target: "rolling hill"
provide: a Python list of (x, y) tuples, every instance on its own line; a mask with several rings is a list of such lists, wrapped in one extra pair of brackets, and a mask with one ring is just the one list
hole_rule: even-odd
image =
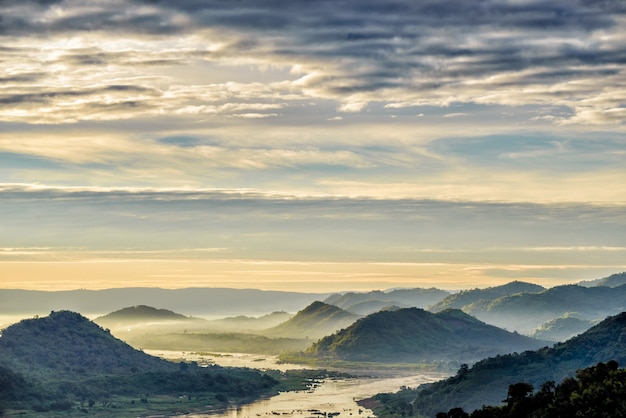
[(360, 317), (333, 305), (318, 301), (316, 301), (311, 304), (299, 312), (293, 317), (283, 323), (268, 329), (263, 332), (264, 335), (275, 337), (298, 338), (309, 338), (316, 339), (330, 334), (351, 324)]
[(435, 383), (404, 391), (395, 395), (385, 394), (375, 396), (384, 403), (382, 410), (398, 407), (400, 403), (410, 404), (412, 412), (417, 415), (434, 416), (438, 412), (460, 407), (467, 411), (478, 409), (483, 405), (499, 405), (506, 398), (509, 385), (521, 382), (527, 382), (538, 388), (546, 381), (560, 381), (569, 376), (573, 376), (576, 370), (603, 362), (616, 361), (620, 364), (626, 364), (626, 312), (606, 319), (586, 332), (563, 343), (533, 351), (504, 355), (488, 358), (476, 363), (470, 368), (463, 365), (455, 376)]
[(484, 323), (458, 310), (446, 310), (436, 314), (417, 308), (408, 308), (392, 311), (377, 312), (359, 320), (347, 328), (324, 338), (315, 343), (305, 352), (309, 355), (320, 358), (375, 362), (410, 362), (414, 363), (440, 361), (451, 361), (466, 362), (477, 361), (490, 355), (530, 349), (544, 346), (545, 342), (512, 333)]

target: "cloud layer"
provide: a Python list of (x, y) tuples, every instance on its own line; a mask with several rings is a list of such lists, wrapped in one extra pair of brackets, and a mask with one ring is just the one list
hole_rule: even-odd
[[(316, 263), (320, 281), (358, 274), (366, 288), (372, 280), (408, 280), (414, 267), (420, 276), (449, 280), (456, 275), (483, 280), (510, 277), (564, 278), (569, 272), (608, 272), (623, 264), (626, 136), (626, 7), (623, 1), (445, 0), (316, 0), (186, 0), (182, 1), (112, 0), (5, 0), (0, 7), (0, 211), (0, 259), (12, 266), (30, 262), (162, 260), (173, 262), (208, 260), (229, 271), (230, 262)], [(390, 267), (368, 274), (358, 263), (412, 266), (396, 272)], [(288, 279), (291, 263), (276, 271), (264, 271)], [(350, 264), (343, 270), (318, 263)], [(205, 265), (189, 275), (208, 274)]]

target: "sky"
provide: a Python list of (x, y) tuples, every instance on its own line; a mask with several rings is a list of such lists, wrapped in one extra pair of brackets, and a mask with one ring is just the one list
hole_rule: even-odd
[(307, 291), (369, 290), (402, 287), (474, 288), (521, 280), (548, 286), (600, 278), (626, 269), (626, 3), (620, 0), (423, 0), (180, 0), (3, 0), (0, 4), (0, 287), (49, 290), (135, 286), (252, 288)]

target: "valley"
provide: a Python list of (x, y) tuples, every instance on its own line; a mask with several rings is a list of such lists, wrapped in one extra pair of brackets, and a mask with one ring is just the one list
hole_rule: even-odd
[[(87, 313), (91, 319), (66, 309), (5, 325), (0, 338), (0, 359), (3, 365), (0, 378), (13, 383), (0, 387), (0, 405), (2, 412), (23, 410), (22, 417), (40, 417), (53, 410), (70, 416), (88, 411), (94, 416), (112, 414), (112, 408), (136, 416), (158, 412), (237, 417), (275, 415), (311, 416), (311, 410), (340, 415), (389, 415), (397, 406), (410, 401), (412, 413), (425, 417), (457, 405), (469, 410), (488, 404), (497, 404), (506, 394), (506, 386), (524, 379), (538, 388), (545, 379), (558, 381), (598, 362), (625, 363), (624, 324), (625, 277), (623, 273), (595, 282), (547, 289), (522, 282), (512, 282), (504, 286), (451, 293), (427, 289), (409, 289), (380, 292), (335, 294), (308, 303), (309, 294), (297, 297), (304, 306), (291, 312), (279, 298), (268, 312), (217, 317), (213, 307), (203, 313), (200, 303), (179, 311), (152, 305), (131, 305), (105, 314)], [(34, 293), (34, 297), (56, 307), (62, 302), (72, 305), (65, 292), (57, 302), (54, 294)], [(16, 304), (2, 315), (7, 322), (17, 319)], [(373, 411), (354, 402), (368, 397)], [(494, 321), (490, 311), (500, 313)]]

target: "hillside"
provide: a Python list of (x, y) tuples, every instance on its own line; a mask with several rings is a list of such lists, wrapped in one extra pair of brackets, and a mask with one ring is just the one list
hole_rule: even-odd
[(620, 286), (626, 284), (626, 272), (622, 272), (620, 273), (616, 273), (604, 278), (593, 280), (580, 282), (579, 284), (580, 286), (589, 287), (601, 286), (610, 287), (615, 287)]
[(142, 305), (137, 305), (112, 312), (106, 315), (94, 319), (94, 322), (104, 327), (125, 326), (137, 324), (162, 323), (175, 322), (179, 323), (199, 321), (198, 319), (185, 316), (166, 309), (158, 309), (150, 306)]
[[(135, 411), (150, 411), (149, 397), (159, 395), (161, 400), (171, 399), (173, 411), (190, 407), (180, 404), (179, 396), (184, 393), (189, 401), (194, 397), (204, 407), (211, 404), (220, 405), (227, 399), (243, 399), (269, 393), (279, 383), (271, 377), (250, 369), (225, 368), (214, 366), (206, 368), (184, 363), (176, 364), (146, 354), (133, 348), (112, 336), (100, 327), (77, 313), (63, 311), (50, 313), (47, 317), (24, 320), (3, 330), (0, 340), (0, 371), (4, 384), (0, 385), (0, 400), (6, 408), (34, 410), (45, 415), (50, 411), (79, 409), (84, 412), (88, 412), (87, 408), (115, 408), (115, 412), (108, 412), (109, 416), (123, 416), (119, 408), (131, 408)], [(144, 398), (138, 410), (136, 400)], [(112, 399), (118, 399), (114, 406)]]
[(268, 329), (263, 332), (267, 336), (277, 337), (300, 338), (309, 338), (316, 339), (334, 332), (351, 324), (360, 317), (338, 307), (324, 303), (325, 302), (316, 301), (311, 304), (299, 312), (293, 317), (283, 323)]
[(448, 310), (435, 314), (416, 308), (408, 308), (391, 311), (384, 311), (372, 314), (359, 320), (347, 328), (320, 340), (307, 349), (307, 354), (315, 357), (356, 361), (391, 362), (415, 362), (449, 361), (470, 362), (492, 355), (541, 347), (546, 343), (509, 332), (481, 322), (459, 310)]
[(592, 321), (581, 319), (567, 314), (565, 315), (547, 322), (531, 332), (530, 337), (557, 342), (565, 341), (589, 329), (593, 325)]
[(438, 289), (432, 288), (427, 289), (417, 288), (413, 289), (399, 289), (384, 291), (373, 291), (365, 293), (354, 292), (350, 292), (342, 294), (334, 294), (325, 299), (324, 302), (341, 308), (357, 314), (366, 315), (372, 313), (389, 306), (412, 307), (425, 308), (438, 302), (451, 293)]
[(559, 382), (569, 376), (573, 376), (576, 370), (603, 362), (614, 360), (621, 364), (626, 364), (626, 312), (610, 317), (582, 334), (567, 341), (548, 348), (516, 354), (501, 355), (480, 361), (470, 368), (462, 366), (457, 375), (435, 383), (393, 395), (377, 395), (378, 399), (384, 402), (385, 408), (396, 408), (403, 402), (412, 404), (413, 413), (434, 416), (438, 412), (460, 407), (467, 411), (477, 409), (484, 405), (500, 405), (503, 399), (507, 399), (507, 386), (520, 382), (528, 382), (538, 389), (543, 382), (550, 381)]
[(546, 322), (570, 312), (575, 312), (580, 318), (588, 320), (597, 320), (626, 310), (626, 285), (611, 288), (607, 287), (585, 287), (574, 285), (555, 286), (539, 293), (529, 293), (512, 295), (489, 301), (483, 301), (464, 307), (465, 311), (475, 316), (481, 320), (500, 327), (517, 330), (522, 333), (529, 333), (536, 328)]
[(546, 289), (534, 284), (518, 281), (514, 281), (504, 285), (480, 289), (475, 289), (463, 291), (448, 296), (438, 303), (431, 306), (429, 310), (433, 312), (439, 312), (448, 309), (462, 309), (466, 306), (483, 300), (490, 301), (505, 296), (523, 293), (537, 293)]

